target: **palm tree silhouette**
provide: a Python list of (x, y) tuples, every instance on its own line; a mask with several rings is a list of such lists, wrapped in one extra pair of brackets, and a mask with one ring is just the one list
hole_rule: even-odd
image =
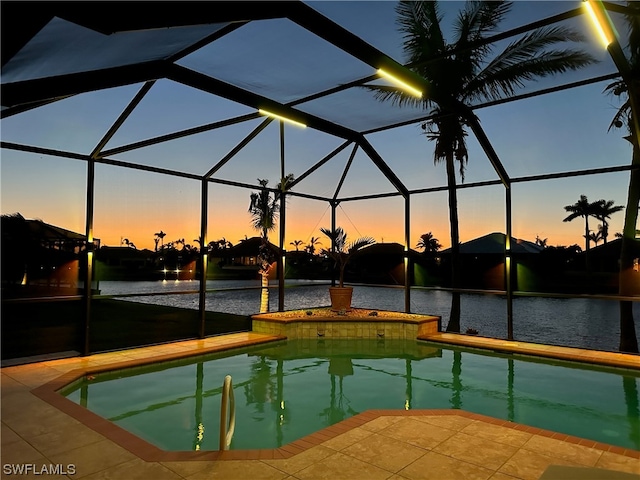
[(292, 245), (294, 245), (296, 251), (299, 251), (299, 246), (301, 246), (304, 242), (301, 240), (295, 240), (289, 243)]
[(602, 232), (601, 228), (597, 233), (595, 232), (590, 232), (588, 236), (584, 237), (586, 238), (588, 242), (594, 242), (596, 247), (597, 246), (599, 241), (603, 239)]
[(422, 234), (415, 248), (424, 249), (424, 253), (434, 253), (438, 251), (442, 246), (438, 239), (434, 238), (432, 232), (427, 232), (429, 233)]
[(129, 240), (128, 238), (125, 238), (121, 240), (121, 244), (123, 244), (130, 248), (134, 249), (138, 249), (137, 248), (134, 243)]
[(163, 240), (166, 235), (166, 233), (164, 233), (161, 229), (161, 231), (154, 234), (154, 236), (157, 238), (154, 238), (155, 244), (155, 249), (156, 253), (158, 249), (158, 241), (162, 242), (161, 243), (161, 247), (164, 245)]
[(535, 244), (543, 248), (543, 249), (547, 248), (547, 246), (548, 238), (541, 239), (538, 235), (536, 235)]
[[(630, 171), (630, 175), (624, 223), (621, 242), (619, 285), (619, 294), (624, 295), (633, 295), (634, 275), (633, 269), (634, 263), (633, 245), (635, 237), (640, 197), (640, 164), (640, 96), (638, 85), (638, 73), (640, 69), (640, 2), (627, 0), (626, 5), (627, 12), (624, 16), (628, 29), (627, 45), (628, 57), (618, 49), (609, 51), (619, 53), (613, 58), (623, 77), (606, 86), (605, 92), (619, 98), (622, 104), (612, 119), (609, 129), (624, 129), (627, 134), (624, 138), (632, 144), (632, 166), (637, 167)], [(620, 339), (619, 350), (624, 352), (639, 353), (633, 313), (633, 305), (631, 301), (620, 301)]]
[[(435, 142), (434, 163), (444, 162), (446, 167), (449, 201), (449, 213), (451, 240), (452, 288), (459, 287), (459, 238), (455, 162), (459, 164), (459, 175), (463, 182), (468, 157), (466, 127), (471, 121), (477, 127), (477, 119), (469, 108), (473, 103), (485, 100), (492, 101), (512, 96), (525, 82), (579, 68), (595, 62), (594, 58), (582, 51), (565, 47), (568, 42), (580, 42), (584, 37), (570, 28), (556, 26), (539, 28), (526, 34), (506, 47), (501, 53), (494, 55), (492, 44), (469, 48), (500, 31), (500, 25), (510, 11), (513, 2), (468, 1), (454, 23), (454, 40), (451, 44), (446, 41), (441, 28), (442, 17), (438, 1), (400, 1), (396, 8), (399, 27), (404, 36), (403, 48), (410, 69), (428, 81), (429, 87), (428, 95), (418, 98), (396, 87), (382, 86), (367, 86), (382, 101), (391, 101), (399, 106), (408, 105), (423, 107), (429, 111), (431, 119), (421, 125), (428, 139)], [(455, 291), (452, 295), (452, 307), (447, 331), (460, 331), (460, 295)]]
[(624, 210), (624, 206), (613, 206), (615, 202), (612, 200), (605, 201), (604, 199), (599, 201), (596, 211), (595, 217), (602, 222), (601, 231), (602, 240), (606, 245), (608, 234), (608, 224), (607, 219), (609, 219), (612, 214)]
[(333, 258), (336, 264), (339, 268), (339, 288), (344, 287), (344, 275), (346, 266), (352, 256), (363, 248), (370, 245), (374, 244), (375, 240), (369, 236), (360, 237), (350, 243), (347, 243), (347, 235), (342, 227), (337, 227), (333, 230), (324, 227), (320, 229), (322, 233), (332, 240), (333, 249), (324, 249), (322, 253)]
[(569, 222), (581, 217), (585, 219), (585, 233), (583, 236), (586, 240), (586, 251), (588, 252), (590, 247), (589, 236), (590, 231), (588, 221), (590, 216), (596, 217), (596, 216), (599, 211), (600, 201), (593, 202), (589, 202), (585, 195), (580, 195), (580, 199), (573, 205), (568, 205), (564, 207), (564, 210), (571, 213), (562, 222)]
[(316, 245), (321, 245), (322, 243), (319, 237), (314, 237), (312, 236), (309, 241), (309, 243), (306, 248), (306, 250), (312, 255), (316, 254), (315, 253), (315, 249)]
[(261, 233), (261, 244), (258, 255), (259, 273), (261, 277), (261, 296), (260, 313), (264, 313), (269, 311), (269, 304), (268, 277), (275, 259), (272, 251), (269, 246), (268, 233), (275, 228), (280, 206), (280, 200), (285, 191), (287, 190), (294, 179), (293, 174), (289, 174), (281, 180), (276, 191), (272, 194), (267, 188), (268, 180), (258, 179), (261, 189), (259, 192), (252, 192), (250, 196), (250, 205), (248, 210), (251, 215), (253, 227)]

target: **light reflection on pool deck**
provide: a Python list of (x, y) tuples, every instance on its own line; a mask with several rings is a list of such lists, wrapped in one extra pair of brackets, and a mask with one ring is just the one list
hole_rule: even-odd
[[(103, 371), (226, 349), (269, 337), (250, 332), (73, 358), (2, 368), (2, 462), (39, 464), (74, 463), (79, 476), (89, 475), (93, 478), (141, 478), (197, 480), (207, 478), (261, 478), (284, 479), (292, 475), (300, 479), (327, 478), (502, 478), (537, 479), (552, 464), (602, 468), (637, 474), (640, 451), (621, 448), (458, 411), (426, 412), (397, 410), (365, 412), (280, 449), (218, 452), (163, 452), (62, 397), (57, 390), (87, 372)], [(611, 353), (607, 361), (620, 360), (621, 366), (634, 365), (638, 368), (638, 356)], [(477, 346), (482, 346), (483, 338), (459, 336)], [(598, 357), (602, 352), (590, 352), (591, 357)]]

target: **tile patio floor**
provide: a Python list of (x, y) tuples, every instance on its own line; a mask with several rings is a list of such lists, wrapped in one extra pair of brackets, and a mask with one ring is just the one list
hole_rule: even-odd
[[(587, 466), (640, 474), (640, 451), (624, 449), (456, 410), (371, 410), (278, 449), (219, 452), (162, 452), (85, 411), (81, 412), (65, 403), (53, 389), (82, 370), (105, 369), (122, 362), (135, 363), (200, 353), (273, 339), (268, 336), (248, 332), (150, 347), (1, 368), (1, 444), (2, 478), (147, 480), (254, 479), (356, 479), (370, 480), (433, 479), (439, 480), (456, 479), (528, 480), (538, 479), (549, 465)], [(51, 465), (75, 465), (75, 475), (6, 475), (6, 465), (31, 464), (37, 469)], [(470, 337), (466, 344), (495, 348), (497, 342), (512, 350), (541, 347), (528, 344)], [(609, 354), (601, 356), (607, 364), (613, 358), (640, 368), (636, 356)], [(596, 352), (576, 351), (579, 360), (592, 359)], [(434, 340), (453, 342), (445, 333)], [(557, 354), (566, 354), (567, 348)]]

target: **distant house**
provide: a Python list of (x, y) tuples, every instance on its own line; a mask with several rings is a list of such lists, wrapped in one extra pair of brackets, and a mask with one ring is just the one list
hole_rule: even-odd
[[(86, 249), (86, 236), (82, 234), (46, 223), (41, 220), (33, 220), (25, 219), (25, 223), (27, 228), (27, 234), (29, 238), (43, 248), (50, 250), (58, 250), (78, 254)], [(94, 245), (99, 246), (100, 240), (94, 238)]]
[[(259, 250), (262, 243), (261, 237), (254, 237), (240, 241), (239, 243), (225, 250), (224, 251), (224, 256), (230, 260), (230, 264), (236, 266), (256, 266), (257, 268)], [(274, 255), (277, 256), (279, 249), (277, 246), (270, 242), (268, 244)]]
[[(581, 272), (587, 287), (598, 293), (602, 292), (607, 293), (617, 293), (619, 289), (620, 258), (622, 242), (622, 239), (617, 238), (604, 244), (591, 248), (588, 253), (584, 251), (577, 256), (581, 259), (577, 263), (582, 266), (587, 265), (586, 258), (588, 254), (589, 272), (587, 276), (584, 272)], [(628, 278), (629, 282), (628, 286), (634, 295), (640, 295), (640, 239), (637, 238), (631, 242), (631, 254), (634, 259), (634, 264)]]
[[(506, 234), (495, 232), (460, 244), (461, 288), (473, 288), (505, 290), (505, 250)], [(534, 270), (536, 257), (543, 251), (542, 247), (532, 242), (511, 237), (511, 257), (515, 262), (515, 268), (512, 272), (512, 288), (522, 290), (528, 290), (534, 287), (536, 282)], [(451, 249), (449, 248), (437, 254), (442, 259), (443, 273), (450, 272), (448, 265), (450, 261)]]
[(139, 250), (129, 247), (121, 247), (103, 246), (96, 253), (96, 264), (94, 274), (98, 280), (148, 280), (157, 279), (158, 274), (154, 274), (154, 252), (147, 249)]
[[(588, 253), (590, 265), (592, 270), (598, 272), (605, 272), (618, 273), (620, 266), (620, 259), (622, 239), (617, 238), (604, 244), (591, 248)], [(638, 259), (640, 256), (640, 239), (635, 239), (631, 244), (632, 256), (636, 259), (635, 263), (637, 272)], [(582, 258), (586, 255), (585, 250), (578, 255)]]
[[(460, 244), (460, 254), (465, 255), (504, 255), (505, 247), (506, 235), (499, 232), (494, 232)], [(541, 252), (544, 248), (532, 242), (511, 237), (511, 255), (520, 255), (537, 254)], [(450, 248), (440, 252), (441, 256), (450, 253)]]
[[(86, 236), (82, 234), (46, 223), (41, 220), (34, 220), (26, 219), (19, 214), (2, 215), (2, 283), (10, 285), (20, 284), (24, 286), (35, 285), (46, 287), (60, 287), (75, 288), (80, 274), (80, 256), (86, 249)], [(94, 245), (99, 246), (100, 239), (94, 239)]]
[(415, 262), (419, 260), (421, 255), (414, 250), (410, 249), (406, 253), (404, 245), (394, 242), (389, 243), (376, 243), (366, 247), (354, 255), (347, 267), (346, 278), (368, 283), (372, 283), (392, 285), (405, 285), (405, 254)]
[[(253, 237), (242, 241), (231, 247), (223, 250), (217, 254), (221, 260), (220, 262), (222, 274), (238, 278), (257, 278), (257, 274), (259, 266), (258, 261), (259, 250), (262, 243), (261, 237)], [(268, 245), (273, 254), (274, 258), (278, 258), (280, 249), (270, 241)], [(276, 278), (277, 273), (277, 269), (273, 268), (269, 278)]]
[(96, 256), (107, 265), (116, 267), (135, 268), (142, 268), (153, 262), (153, 258), (154, 252), (147, 249), (140, 250), (129, 247), (122, 247), (104, 246), (99, 249)]

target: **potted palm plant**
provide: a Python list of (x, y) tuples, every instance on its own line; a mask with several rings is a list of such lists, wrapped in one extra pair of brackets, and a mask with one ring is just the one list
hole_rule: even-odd
[(331, 250), (323, 248), (322, 253), (332, 257), (339, 268), (339, 287), (329, 287), (332, 311), (347, 311), (351, 310), (351, 303), (353, 287), (344, 287), (344, 276), (345, 268), (354, 253), (376, 242), (372, 237), (362, 237), (348, 244), (347, 241), (347, 234), (341, 227), (337, 227), (334, 231), (326, 228), (320, 228), (321, 232), (331, 239), (333, 248)]

